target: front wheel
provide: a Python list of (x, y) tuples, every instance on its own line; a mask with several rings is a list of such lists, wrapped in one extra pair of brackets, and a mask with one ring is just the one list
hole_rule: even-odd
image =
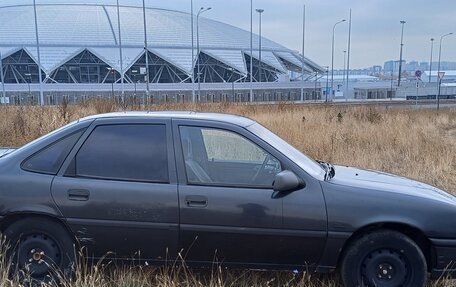
[(427, 276), (427, 267), (426, 260), (421, 250), (414, 241), (403, 234), (395, 231), (385, 230), (371, 233), (362, 237), (349, 246), (347, 251), (341, 262), (341, 277), (346, 287), (425, 287)]
[(48, 281), (52, 279), (58, 281), (59, 277), (72, 275), (76, 256), (74, 246), (74, 241), (65, 228), (59, 224), (49, 220), (38, 218), (30, 218), (13, 222), (5, 231), (5, 237), (11, 249), (8, 252), (12, 258), (11, 271), (21, 277), (30, 278), (37, 281)]

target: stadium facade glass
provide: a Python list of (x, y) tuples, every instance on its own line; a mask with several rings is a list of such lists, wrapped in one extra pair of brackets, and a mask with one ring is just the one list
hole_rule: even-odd
[[(100, 0), (101, 4), (38, 4), (37, 15), (40, 54), (39, 58), (35, 30), (33, 5), (0, 5), (0, 50), (5, 83), (35, 83), (39, 81), (38, 62), (41, 66), (43, 83), (92, 83), (119, 83), (123, 75), (125, 83), (144, 83), (146, 79), (146, 54), (149, 65), (149, 79), (151, 83), (190, 83), (195, 74), (195, 82), (210, 83), (245, 82), (250, 80), (250, 61), (253, 61), (253, 81), (276, 82), (281, 75), (287, 75), (291, 72), (301, 73), (303, 59), (300, 54), (265, 38), (262, 39), (261, 63), (259, 53), (259, 37), (254, 35), (254, 53), (250, 56), (250, 32), (207, 18), (200, 18), (199, 28), (200, 52), (194, 50), (195, 58), (192, 62), (191, 16), (187, 13), (146, 7), (148, 50), (145, 54), (143, 8), (136, 6), (120, 6), (120, 34), (116, 6), (104, 4)], [(311, 75), (323, 71), (321, 67), (306, 57), (304, 63), (305, 74)], [(194, 49), (198, 40), (194, 32)]]

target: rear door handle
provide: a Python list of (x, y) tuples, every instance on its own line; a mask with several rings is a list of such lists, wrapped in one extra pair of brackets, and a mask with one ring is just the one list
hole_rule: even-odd
[(89, 190), (73, 189), (72, 189), (68, 191), (68, 198), (69, 200), (78, 201), (88, 201), (90, 197), (90, 193)]
[(206, 197), (202, 196), (188, 196), (186, 197), (185, 198), (185, 202), (187, 207), (193, 207), (202, 208), (207, 207), (208, 203), (208, 201)]

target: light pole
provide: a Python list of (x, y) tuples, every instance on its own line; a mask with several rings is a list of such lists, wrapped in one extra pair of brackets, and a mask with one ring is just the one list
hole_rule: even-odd
[(121, 87), (122, 101), (124, 105), (125, 103), (124, 82), (123, 60), (122, 40), (121, 33), (121, 26), (120, 11), (119, 0), (117, 0), (117, 16), (118, 28), (119, 46), (120, 66)]
[(257, 11), (259, 14), (259, 81), (261, 84), (261, 75), (262, 69), (261, 71), (262, 61), (262, 14), (264, 11), (264, 9), (256, 9), (256, 13)]
[(253, 102), (253, 0), (251, 0), (250, 3), (250, 10), (251, 14), (250, 25), (250, 88), (249, 101), (252, 102)]
[(198, 57), (197, 64), (197, 70), (198, 76), (197, 74), (198, 84), (198, 100), (201, 100), (201, 88), (200, 61), (200, 53), (199, 34), (199, 18), (201, 14), (208, 11), (212, 9), (211, 7), (206, 8), (202, 7), (201, 7), (197, 15), (197, 59)]
[(347, 100), (349, 90), (349, 86), (350, 64), (351, 46), (351, 36), (352, 18), (352, 9), (350, 8), (349, 16), (348, 31), (348, 36), (347, 55), (347, 61), (346, 66), (347, 66), (346, 85), (346, 95), (345, 99)]
[(314, 87), (314, 95), (315, 99), (314, 99), (316, 103), (318, 97), (316, 96), (318, 95), (317, 90), (317, 84), (318, 76), (318, 72), (315, 72), (315, 76)]
[(41, 61), (40, 48), (39, 36), (38, 29), (37, 10), (36, 7), (36, 0), (33, 0), (34, 13), (35, 27), (36, 45), (37, 43), (38, 69), (39, 82), (40, 90), (40, 104), (41, 106), (44, 105), (44, 99), (42, 83)]
[(343, 51), (344, 55), (344, 59), (343, 74), (343, 85), (345, 88), (345, 83), (346, 67), (346, 55), (347, 51), (345, 50)]
[(136, 101), (137, 91), (137, 76), (138, 70), (131, 69), (133, 70), (131, 70), (134, 86), (134, 97)]
[(29, 81), (27, 81), (28, 85), (29, 98), (30, 96), (31, 98), (31, 86), (30, 86), (32, 81), (31, 77), (31, 73), (25, 73), (24, 75), (27, 77), (29, 77)]
[(333, 28), (332, 39), (332, 51), (331, 64), (332, 62), (331, 71), (331, 94), (333, 93), (334, 85), (334, 53), (335, 35), (335, 29), (337, 25), (341, 23), (346, 22), (346, 19), (344, 19), (334, 24)]
[(145, 0), (143, 0), (143, 12), (144, 32), (144, 47), (145, 53), (146, 73), (146, 94), (147, 98), (149, 97), (150, 87), (150, 82), (149, 67), (148, 47), (147, 30), (146, 11), (146, 9)]
[(0, 50), (0, 76), (2, 83), (2, 88), (3, 104), (6, 105), (6, 94), (5, 85), (4, 80), (5, 82), (3, 68), (2, 55)]
[(329, 66), (324, 67), (326, 68), (326, 81), (325, 96), (325, 103), (329, 102), (328, 101), (328, 97), (329, 83)]
[(400, 50), (400, 59), (399, 66), (398, 83), (398, 87), (400, 87), (401, 81), (402, 68), (403, 54), (403, 44), (404, 26), (406, 22), (407, 21), (400, 21), (400, 22), (402, 26)]
[(443, 39), (448, 36), (453, 35), (452, 31), (451, 33), (449, 33), (442, 35), (440, 39), (439, 52), (438, 69), (438, 75), (437, 73), (438, 79), (438, 87), (437, 104), (437, 108), (439, 111), (440, 101), (440, 96), (442, 79), (439, 77), (440, 71), (441, 58), (442, 46)]
[(394, 70), (394, 63), (393, 61), (391, 72), (391, 81), (390, 96), (390, 101), (392, 101), (393, 95), (393, 86)]
[(192, 50), (191, 54), (192, 58), (191, 74), (192, 76), (192, 101), (194, 104), (196, 100), (195, 97), (195, 85), (194, 87), (195, 81), (195, 75), (194, 71), (195, 67), (194, 45), (194, 19), (193, 4), (193, 0), (191, 0), (191, 42)]
[(433, 56), (433, 52), (434, 40), (436, 39), (432, 38), (430, 39), (431, 43), (431, 52), (430, 56), (429, 73), (429, 83), (431, 83), (432, 66)]
[(111, 94), (113, 101), (114, 99), (114, 84), (116, 80), (114, 77), (114, 73), (115, 75), (114, 70), (115, 72), (114, 68), (110, 67), (107, 67), (107, 69), (109, 72), (110, 74), (111, 72), (112, 81), (112, 85)]
[(304, 101), (304, 84), (305, 78), (304, 80), (305, 66), (305, 44), (306, 20), (306, 7), (304, 4), (303, 8), (303, 12), (302, 35), (302, 54), (301, 73), (301, 93), (300, 100), (303, 101)]

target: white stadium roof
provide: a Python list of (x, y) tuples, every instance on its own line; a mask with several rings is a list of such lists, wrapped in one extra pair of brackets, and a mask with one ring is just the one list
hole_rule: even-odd
[[(106, 1), (96, 1), (100, 4), (83, 4), (51, 3), (39, 3), (37, 9), (42, 68), (46, 73), (50, 73), (84, 50), (88, 50), (112, 67), (120, 72), (119, 34), (116, 5), (102, 4)], [(191, 49), (191, 16), (187, 13), (147, 7), (148, 46), (151, 52), (174, 65), (186, 73), (190, 75), (192, 70)], [(200, 18), (200, 46), (202, 52), (235, 69), (246, 75), (247, 71), (244, 54), (250, 55), (250, 33), (239, 28), (217, 21), (206, 18)], [(29, 4), (16, 4), (24, 1), (5, 1), (0, 4), (0, 50), (3, 59), (23, 48), (37, 62), (37, 55), (34, 20), (33, 6)], [(132, 6), (120, 6), (120, 12), (123, 67), (124, 72), (144, 54), (144, 39), (142, 7)], [(262, 42), (262, 62), (284, 73), (288, 72), (284, 61), (300, 67), (302, 58), (298, 53), (263, 37)], [(305, 67), (307, 71), (324, 71), (319, 65), (306, 58)], [(258, 47), (259, 37), (255, 35), (253, 57), (259, 59)], [(196, 28), (195, 30), (195, 48), (196, 46)]]

